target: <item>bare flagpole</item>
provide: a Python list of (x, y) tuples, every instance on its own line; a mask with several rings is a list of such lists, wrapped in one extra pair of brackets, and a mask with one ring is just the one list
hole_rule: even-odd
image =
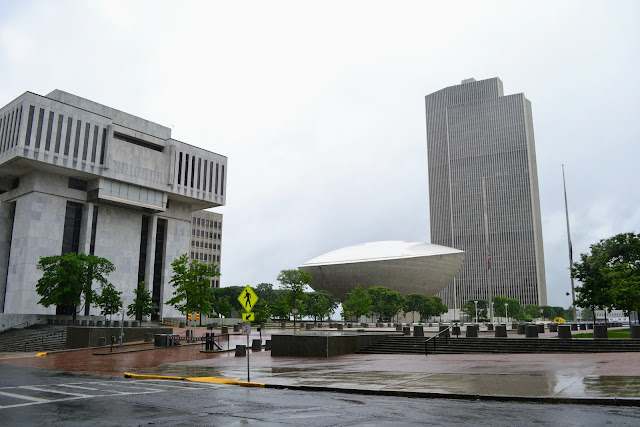
[(572, 303), (572, 307), (573, 311), (574, 321), (578, 321), (577, 320), (575, 301), (575, 296), (574, 279), (571, 273), (571, 269), (573, 264), (572, 250), (572, 246), (570, 234), (569, 218), (566, 188), (565, 174), (564, 169), (564, 165), (562, 165), (563, 179), (564, 194), (565, 204), (566, 220), (567, 228), (568, 246), (569, 254), (569, 267), (571, 282)]
[(488, 221), (487, 209), (486, 196), (486, 192), (485, 177), (482, 177), (483, 203), (484, 217), (484, 221), (485, 241), (487, 261), (488, 265), (487, 269), (488, 291), (488, 299), (487, 303), (488, 305), (489, 315), (491, 323), (493, 323), (493, 309), (492, 304), (493, 293), (491, 275), (490, 269), (491, 265), (491, 258), (489, 244)]

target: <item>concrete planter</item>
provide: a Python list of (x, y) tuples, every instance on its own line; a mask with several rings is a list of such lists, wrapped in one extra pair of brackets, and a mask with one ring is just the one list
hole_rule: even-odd
[(538, 336), (538, 332), (539, 330), (537, 325), (526, 325), (525, 329), (525, 333), (527, 338), (537, 338)]
[(466, 328), (466, 337), (478, 337), (478, 325), (467, 325)]
[(424, 336), (424, 333), (423, 326), (419, 326), (417, 325), (415, 326), (414, 327), (414, 331), (413, 335), (416, 336)]
[(558, 325), (558, 338), (565, 339), (571, 339), (572, 336), (571, 329), (570, 325)]
[(495, 337), (507, 337), (507, 332), (506, 325), (496, 325), (495, 328)]
[(640, 325), (634, 325), (630, 326), (630, 338), (633, 339), (640, 339)]
[(594, 328), (594, 339), (607, 339), (608, 337), (607, 325), (595, 325)]

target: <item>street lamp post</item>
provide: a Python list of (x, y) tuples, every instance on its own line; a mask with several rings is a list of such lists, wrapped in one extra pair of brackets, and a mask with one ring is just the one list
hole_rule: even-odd
[(495, 323), (494, 320), (494, 303), (492, 300), (491, 305), (491, 315), (492, 313), (491, 323)]
[(475, 310), (475, 322), (477, 325), (478, 321), (478, 301), (476, 300), (474, 300)]
[(505, 303), (505, 323), (509, 322), (508, 321), (508, 303)]

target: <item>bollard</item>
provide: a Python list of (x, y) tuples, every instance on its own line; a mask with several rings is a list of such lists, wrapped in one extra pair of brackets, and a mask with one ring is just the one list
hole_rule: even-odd
[(323, 324), (324, 323), (320, 322), (315, 326), (318, 328), (323, 328)]
[(81, 321), (80, 325), (83, 326), (87, 326), (88, 323), (87, 320), (81, 320)]
[(506, 325), (495, 325), (495, 337), (507, 337), (507, 332)]
[(353, 326), (353, 324), (352, 323), (348, 323), (347, 326), (348, 328), (352, 328)]
[(261, 351), (262, 349), (262, 343), (260, 339), (253, 339), (252, 341), (252, 345), (251, 347), (252, 351)]
[(640, 339), (640, 325), (631, 325), (630, 328), (630, 338), (633, 339)]
[[(440, 337), (450, 337), (450, 328), (448, 331), (440, 335)], [(449, 326), (441, 325), (439, 327), (439, 332), (441, 332), (447, 329), (448, 327)]]
[(518, 324), (517, 329), (517, 334), (520, 335), (525, 334), (525, 326), (527, 325), (522, 324)]
[(570, 325), (558, 325), (558, 338), (567, 339), (571, 339), (572, 334), (571, 333), (571, 329)]
[(94, 320), (90, 320), (88, 323), (88, 326), (92, 327), (95, 326), (95, 322)]
[(466, 328), (466, 337), (478, 337), (478, 325), (467, 325)]
[(549, 324), (549, 332), (553, 332), (557, 333), (558, 331), (558, 324), (556, 323), (553, 323)]
[(538, 326), (536, 325), (526, 325), (525, 329), (525, 333), (527, 338), (537, 338), (538, 336)]
[(286, 322), (281, 322), (281, 329), (286, 329)]
[(539, 333), (544, 333), (545, 331), (544, 324), (537, 324), (538, 332)]
[(403, 330), (403, 326), (400, 324), (396, 324), (396, 331), (401, 331)]
[(403, 327), (403, 334), (406, 335), (410, 335), (411, 333), (411, 329), (408, 325), (407, 327)]
[(343, 330), (344, 325), (340, 323), (338, 323), (337, 326), (337, 330)]
[(236, 345), (235, 356), (236, 357), (246, 357), (246, 346), (244, 345)]
[(578, 330), (578, 325), (576, 323), (572, 323), (571, 325), (570, 323), (570, 327), (572, 331), (577, 330)]
[(240, 332), (240, 326), (239, 324), (235, 324), (233, 327), (233, 332)]
[(118, 320), (114, 321), (113, 322), (113, 327), (117, 327), (116, 328), (120, 327), (120, 321), (116, 321)]
[(313, 324), (311, 323), (306, 323), (305, 325), (305, 329), (307, 330), (311, 330), (313, 328)]
[(228, 334), (228, 328), (227, 326), (223, 326), (221, 329), (221, 334)]
[(132, 327), (137, 327), (139, 326), (137, 321), (132, 321), (131, 324)]
[(595, 325), (594, 328), (594, 334), (593, 332), (594, 339), (607, 339), (608, 335), (607, 326), (603, 324), (604, 325)]
[(368, 323), (363, 323), (360, 325), (364, 328), (368, 328)]
[(75, 320), (75, 322), (73, 321), (71, 321), (74, 326), (80, 326), (81, 324), (80, 320)]
[(424, 336), (424, 333), (423, 326), (418, 325), (414, 325), (414, 329), (413, 334), (415, 336)]
[(581, 330), (587, 330), (587, 324), (585, 323), (580, 323), (579, 328)]
[(461, 333), (461, 327), (456, 325), (451, 328), (452, 335), (454, 335), (458, 338)]
[(111, 323), (111, 321), (109, 320), (105, 320), (104, 322), (104, 326), (106, 327), (110, 327)]
[(128, 326), (129, 328), (129, 321), (124, 321), (123, 323), (123, 327), (127, 328)]
[(271, 340), (269, 339), (265, 341), (265, 351), (270, 351), (271, 349)]
[(493, 331), (494, 329), (494, 324), (490, 323), (487, 326), (487, 331)]

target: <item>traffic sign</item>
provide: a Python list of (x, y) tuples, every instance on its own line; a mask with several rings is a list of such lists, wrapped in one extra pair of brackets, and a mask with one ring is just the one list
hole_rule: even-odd
[[(251, 328), (251, 324), (249, 321), (245, 321), (242, 325), (244, 335), (247, 335), (247, 350), (248, 348), (249, 339), (248, 337), (250, 334)], [(248, 352), (247, 353), (248, 355)]]
[(243, 322), (246, 321), (255, 321), (255, 316), (253, 312), (245, 312), (247, 313), (242, 313), (242, 318)]
[(245, 310), (247, 312), (251, 312), (255, 304), (259, 299), (251, 287), (247, 285), (241, 293), (238, 298), (238, 300)]

